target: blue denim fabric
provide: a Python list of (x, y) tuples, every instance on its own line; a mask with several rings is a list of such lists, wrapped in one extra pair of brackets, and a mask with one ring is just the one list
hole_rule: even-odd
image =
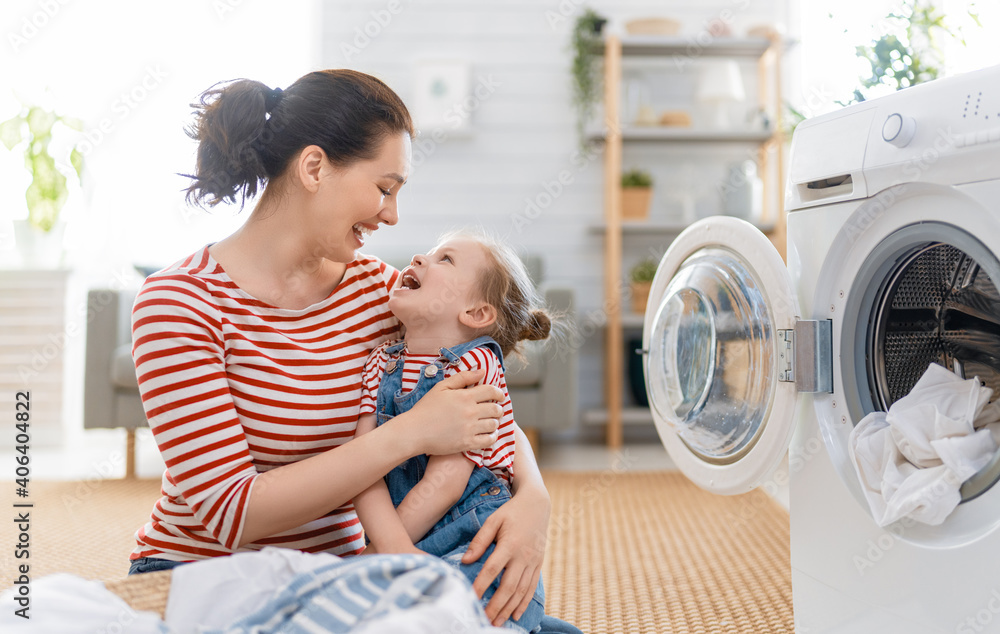
[(168, 570), (173, 568), (190, 562), (175, 561), (160, 558), (148, 557), (143, 557), (131, 561), (128, 575)]
[[(506, 482), (484, 467), (477, 466), (471, 476), (462, 497), (415, 547), (442, 558), (456, 567), (473, 583), (494, 548), (492, 543), (480, 560), (471, 564), (461, 564), (461, 558), (472, 539), (489, 516), (511, 497)], [(377, 395), (377, 423), (381, 425), (392, 417), (409, 410), (425, 394), (443, 379), (445, 367), (456, 362), (463, 354), (477, 347), (486, 347), (492, 350), (503, 363), (499, 345), (489, 337), (482, 337), (449, 349), (441, 348), (442, 356), (434, 362), (425, 366), (414, 389), (402, 395), (403, 341), (389, 346), (386, 351), (388, 360), (381, 379)], [(410, 459), (393, 469), (384, 478), (394, 505), (398, 506), (406, 495), (425, 474), (428, 457), (421, 455)], [(537, 631), (544, 615), (544, 589), (540, 579), (529, 607), (520, 619), (508, 621), (507, 626), (532, 632)], [(483, 606), (487, 604), (499, 586), (502, 575), (494, 580), (483, 596)]]

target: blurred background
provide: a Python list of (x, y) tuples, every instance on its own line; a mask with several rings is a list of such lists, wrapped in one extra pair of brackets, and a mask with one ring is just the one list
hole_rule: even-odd
[[(374, 74), (394, 88), (414, 112), (420, 132), (414, 142), (412, 175), (400, 198), (400, 224), (373, 236), (365, 250), (395, 263), (424, 250), (446, 229), (475, 223), (495, 231), (522, 252), (542, 258), (545, 282), (570, 288), (575, 296), (579, 369), (577, 394), (580, 421), (550, 438), (554, 442), (600, 441), (604, 431), (585, 412), (601, 408), (603, 389), (603, 150), (587, 130), (601, 120), (601, 106), (578, 128), (574, 34), (587, 8), (606, 20), (602, 35), (624, 35), (637, 28), (668, 29), (680, 43), (675, 54), (623, 65), (620, 89), (622, 122), (639, 123), (651, 114), (664, 124), (672, 116), (683, 125), (765, 132), (785, 145), (796, 122), (899, 87), (910, 70), (944, 76), (1000, 63), (1000, 9), (995, 2), (846, 0), (831, 4), (790, 0), (626, 1), (528, 0), (328, 0), (213, 0), (143, 3), (109, 0), (10, 0), (0, 18), (0, 122), (17, 118), (34, 105), (64, 119), (52, 128), (51, 155), (66, 180), (65, 205), (57, 216), (60, 248), (54, 262), (29, 261), (13, 227), (29, 215), (24, 195), (31, 181), (22, 144), (0, 149), (0, 267), (10, 279), (27, 279), (16, 272), (51, 266), (66, 271), (65, 294), (65, 329), (52, 340), (62, 356), (61, 423), (38, 437), (40, 443), (64, 447), (82, 434), (83, 366), (86, 293), (89, 288), (138, 286), (143, 276), (135, 267), (161, 268), (232, 232), (249, 212), (221, 206), (209, 212), (184, 205), (183, 192), (196, 148), (185, 133), (194, 100), (216, 82), (245, 76), (281, 88), (310, 70), (343, 66)], [(736, 166), (758, 156), (739, 143), (642, 147), (624, 155), (624, 167), (643, 167), (655, 183), (649, 219), (668, 228), (626, 243), (623, 272), (644, 257), (659, 257), (682, 225), (696, 217), (731, 211), (721, 185)], [(704, 47), (723, 38), (763, 37), (780, 42), (780, 107), (760, 111), (761, 92), (776, 87), (759, 82), (756, 60), (743, 61), (727, 85), (726, 122), (708, 118), (704, 106)], [(18, 362), (7, 354), (1, 368), (8, 391), (28, 382)], [(880, 54), (896, 69), (865, 85)], [(650, 437), (653, 425), (636, 425), (627, 434)], [(779, 186), (770, 192), (780, 214)]]

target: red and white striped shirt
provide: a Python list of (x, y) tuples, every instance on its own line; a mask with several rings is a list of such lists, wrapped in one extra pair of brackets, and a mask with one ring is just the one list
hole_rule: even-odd
[(186, 259), (147, 278), (132, 309), (133, 356), (146, 415), (167, 468), (162, 479), (162, 498), (156, 503), (149, 522), (137, 531), (132, 559), (149, 556), (175, 560), (194, 560), (271, 546), (345, 554), (359, 552), (364, 546), (361, 527), (351, 503), (302, 526), (238, 548), (252, 486), (258, 475), (276, 467), (314, 456), (353, 438), (359, 414), (362, 368), (372, 348), (398, 335), (399, 323), (387, 308), (388, 293), (399, 273), (373, 257), (361, 256), (347, 266), (343, 280), (327, 299), (302, 310), (281, 309), (259, 301), (240, 289), (204, 248)]
[[(515, 450), (515, 423), (502, 365), (497, 357), (491, 350), (484, 348), (475, 348), (463, 354), (455, 365), (445, 365), (444, 379), (462, 371), (485, 369), (487, 374), (481, 383), (493, 385), (501, 389), (504, 395), (502, 403), (503, 415), (500, 421), (498, 439), (490, 448), (466, 452), (465, 456), (475, 464), (489, 469), (509, 483), (513, 477)], [(374, 350), (365, 364), (360, 414), (375, 414), (378, 388), (388, 357), (385, 351), (392, 341), (383, 344)], [(406, 393), (415, 388), (423, 367), (440, 358), (440, 355), (409, 354), (404, 351), (403, 359), (402, 392)]]

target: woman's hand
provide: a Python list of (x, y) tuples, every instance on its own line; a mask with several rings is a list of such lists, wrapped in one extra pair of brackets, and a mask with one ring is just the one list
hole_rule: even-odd
[(503, 400), (503, 393), (499, 388), (489, 385), (478, 385), (485, 376), (485, 370), (475, 370), (456, 374), (440, 382), (424, 395), (410, 411), (392, 419), (389, 423), (411, 435), (418, 454), (445, 455), (486, 448), (496, 442), (499, 421), (503, 414), (502, 408), (498, 403)]
[(485, 563), (472, 586), (480, 598), (499, 573), (504, 573), (500, 584), (486, 608), (486, 613), (496, 627), (500, 627), (509, 617), (520, 618), (529, 605), (540, 577), (547, 539), (547, 531), (551, 504), (546, 492), (524, 489), (516, 494), (491, 515), (473, 539), (461, 561), (467, 564), (477, 561), (492, 542), (496, 541), (496, 547)]

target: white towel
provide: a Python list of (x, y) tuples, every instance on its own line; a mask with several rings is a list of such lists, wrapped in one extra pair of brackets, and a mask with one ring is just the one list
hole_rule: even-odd
[(960, 502), (960, 488), (962, 483), (988, 464), (996, 451), (1000, 432), (1000, 403), (988, 404), (993, 391), (981, 385), (977, 378), (965, 380), (937, 364), (931, 364), (909, 394), (891, 405), (888, 413), (874, 412), (865, 417), (852, 431), (849, 442), (849, 451), (874, 518), (879, 526), (885, 526), (905, 517), (931, 525), (941, 524)]

